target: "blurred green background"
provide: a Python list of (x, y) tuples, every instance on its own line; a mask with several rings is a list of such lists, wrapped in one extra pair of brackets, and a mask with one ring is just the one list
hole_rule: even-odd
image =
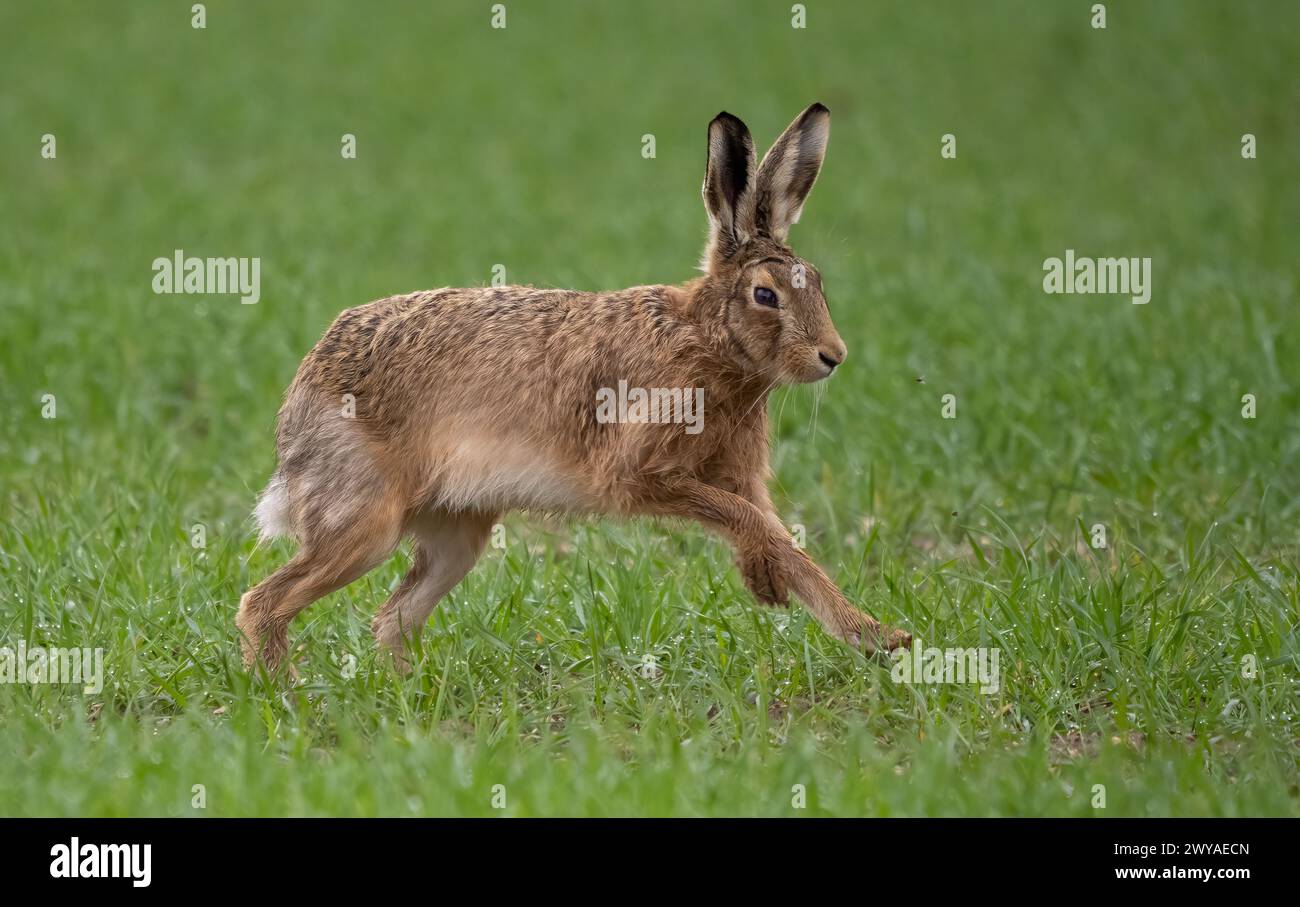
[[(0, 687), (0, 729), (19, 757), (0, 766), (3, 813), (192, 813), (190, 785), (209, 785), (214, 813), (490, 813), (487, 777), (509, 779), (512, 814), (788, 814), (791, 784), (812, 785), (810, 812), (834, 814), (1225, 814), (1297, 812), (1297, 273), (1300, 11), (1293, 3), (1144, 2), (1108, 4), (1105, 30), (1082, 2), (812, 2), (795, 30), (789, 2), (506, 3), (507, 28), (491, 29), (491, 3), (208, 2), (204, 30), (191, 28), (191, 3), (12, 2), (0, 8), (0, 642), (104, 646), (112, 678), (97, 698), (58, 688)], [(399, 560), (313, 608), (293, 628), (304, 682), (285, 696), (239, 671), (232, 619), (240, 591), (286, 558), (283, 545), (254, 551), (248, 511), (273, 466), (274, 412), (299, 360), (339, 310), (398, 291), (487, 283), (500, 263), (513, 283), (603, 289), (691, 278), (706, 234), (701, 198), (706, 123), (723, 108), (744, 118), (762, 149), (812, 100), (833, 110), (829, 157), (791, 243), (820, 269), (850, 359), (824, 390), (792, 389), (773, 397), (775, 493), (787, 521), (807, 525), (810, 549), (866, 608), (938, 645), (1001, 647), (1005, 676), (1000, 694), (891, 684), (888, 667), (837, 648), (803, 615), (754, 610), (721, 544), (688, 527), (510, 519), (508, 549), (490, 554), (433, 620), (418, 677), (395, 679), (372, 657), (367, 620), (404, 568)], [(152, 260), (173, 252), (261, 258), (261, 301), (152, 294)], [(1152, 257), (1153, 297), (1044, 295), (1042, 262), (1071, 248), (1080, 255)], [(1089, 549), (1088, 528), (1106, 525), (1108, 548)], [(1109, 785), (1106, 811), (1090, 805), (1093, 783)], [(941, 395), (957, 396), (957, 419), (940, 418)], [(1258, 159), (1241, 158), (1242, 134), (1256, 135)], [(940, 158), (942, 135), (956, 135), (958, 158)], [(356, 135), (357, 159), (340, 157), (342, 134)], [(42, 394), (56, 395), (57, 419), (42, 419)], [(1256, 395), (1258, 418), (1242, 419), (1242, 395)], [(42, 135), (56, 136), (57, 158), (41, 158)], [(191, 547), (193, 525), (205, 526), (207, 549)], [(662, 670), (639, 675), (647, 651)]]

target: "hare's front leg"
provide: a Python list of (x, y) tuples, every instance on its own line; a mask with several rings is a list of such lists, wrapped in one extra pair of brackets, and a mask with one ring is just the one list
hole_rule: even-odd
[[(771, 545), (769, 533), (753, 532), (747, 534), (752, 543), (741, 547), (733, 540), (738, 552), (737, 563), (746, 586), (759, 602), (770, 606), (789, 607), (790, 579), (788, 559), (783, 551)], [(761, 481), (755, 480), (739, 490), (738, 495), (760, 511), (776, 534), (793, 542), (772, 503), (766, 487)]]
[(798, 597), (831, 635), (869, 653), (882, 649), (887, 650), (910, 644), (910, 635), (900, 630), (890, 630), (852, 605), (835, 584), (805, 552), (795, 547), (791, 538), (774, 516), (739, 495), (694, 480), (684, 480), (660, 491), (650, 506), (656, 513), (689, 517), (726, 535), (737, 551), (747, 583), (762, 601), (770, 596), (778, 603), (783, 600), (786, 586)]

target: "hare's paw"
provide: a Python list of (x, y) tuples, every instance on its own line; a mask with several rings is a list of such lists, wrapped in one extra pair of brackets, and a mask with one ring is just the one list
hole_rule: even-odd
[(863, 612), (853, 611), (842, 616), (841, 624), (842, 630), (841, 638), (851, 646), (869, 655), (882, 651), (888, 652), (898, 648), (904, 648), (911, 645), (912, 639), (911, 634), (901, 629), (887, 627)]
[(409, 638), (403, 634), (393, 612), (386, 614), (382, 612), (372, 622), (372, 632), (381, 652), (387, 659), (396, 674), (404, 676), (411, 674), (413, 669), (408, 654)]

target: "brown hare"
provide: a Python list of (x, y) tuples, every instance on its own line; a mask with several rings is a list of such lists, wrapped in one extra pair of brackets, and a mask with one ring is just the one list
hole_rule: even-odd
[[(762, 603), (784, 606), (793, 592), (831, 635), (869, 652), (910, 644), (910, 639), (855, 608), (817, 564), (791, 541), (769, 498), (768, 394), (776, 384), (814, 382), (829, 376), (847, 355), (831, 321), (819, 273), (785, 244), (818, 175), (829, 136), (829, 110), (813, 103), (784, 131), (759, 165), (747, 126), (725, 111), (710, 122), (703, 196), (711, 225), (700, 276), (681, 285), (646, 286), (605, 293), (523, 287), (440, 289), (386, 298), (342, 312), (302, 362), (278, 416), (278, 467), (256, 506), (263, 535), (290, 534), (301, 546), (291, 561), (242, 596), (237, 621), (247, 662), (278, 666), (286, 654), (288, 623), (306, 606), (384, 563), (405, 535), (414, 538), (413, 564), (373, 621), (373, 633), (405, 671), (405, 644), (422, 629), (437, 602), (471, 570), (501, 514), (513, 510), (677, 517), (698, 521), (730, 541), (747, 588)], [(600, 417), (599, 400), (622, 388), (679, 389), (704, 403), (698, 424), (645, 419), (644, 407), (621, 421)]]

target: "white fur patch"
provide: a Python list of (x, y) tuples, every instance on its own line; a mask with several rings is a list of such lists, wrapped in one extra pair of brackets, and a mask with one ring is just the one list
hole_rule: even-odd
[(292, 531), (289, 518), (288, 497), (284, 481), (275, 475), (260, 496), (254, 512), (254, 516), (260, 531), (259, 539), (266, 540), (277, 536), (290, 535)]
[(582, 510), (590, 503), (579, 484), (565, 473), (554, 459), (535, 447), (520, 442), (497, 438), (470, 437), (460, 440), (451, 449), (443, 467), (438, 473), (436, 503), (453, 510), (466, 509), (484, 511), (519, 509), (566, 511)]

